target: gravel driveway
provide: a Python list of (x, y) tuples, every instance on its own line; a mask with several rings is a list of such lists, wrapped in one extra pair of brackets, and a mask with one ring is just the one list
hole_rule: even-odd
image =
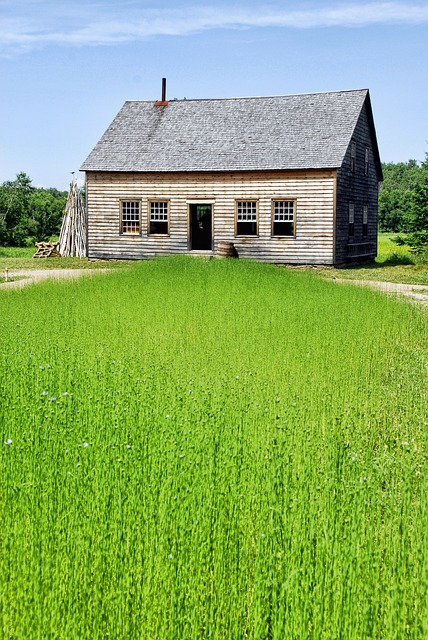
[(387, 282), (366, 280), (355, 280), (340, 278), (335, 278), (334, 281), (340, 283), (350, 283), (355, 285), (368, 287), (388, 293), (399, 294), (405, 296), (423, 304), (428, 305), (428, 285), (408, 284)]
[[(0, 288), (19, 288), (28, 284), (32, 284), (49, 279), (57, 280), (72, 279), (76, 279), (85, 276), (92, 276), (93, 274), (106, 273), (109, 269), (48, 269), (44, 270), (9, 270), (8, 276), (9, 281), (0, 284)], [(17, 280), (14, 278), (21, 278)]]

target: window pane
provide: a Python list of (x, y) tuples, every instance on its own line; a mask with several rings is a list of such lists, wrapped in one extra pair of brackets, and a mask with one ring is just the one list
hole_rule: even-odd
[(122, 201), (121, 206), (121, 229), (122, 233), (140, 233), (140, 201)]
[(362, 228), (363, 233), (363, 237), (366, 237), (368, 234), (368, 205), (364, 205), (363, 210), (363, 230)]
[(252, 201), (241, 201), (237, 203), (237, 217), (238, 221), (257, 221), (257, 203)]
[(349, 205), (349, 209), (348, 230), (348, 235), (351, 237), (355, 236), (354, 235), (354, 203), (350, 201)]
[(257, 223), (255, 222), (239, 222), (238, 220), (237, 227), (237, 235), (257, 235)]
[(169, 205), (168, 201), (155, 201), (150, 203), (150, 213), (149, 234), (168, 234), (168, 211)]
[(369, 150), (366, 146), (365, 151), (365, 175), (368, 175), (369, 171)]
[(273, 233), (274, 236), (293, 236), (294, 234), (294, 226), (292, 222), (274, 222)]
[(150, 224), (150, 234), (168, 234), (168, 224), (167, 222), (157, 221), (152, 221), (151, 219)]
[(355, 141), (351, 141), (351, 158), (350, 167), (352, 172), (354, 172), (356, 168), (356, 143)]
[(236, 215), (237, 217), (237, 235), (257, 235), (257, 201), (237, 201)]
[(288, 235), (286, 236), (294, 235), (294, 221), (295, 201), (274, 201), (273, 226), (273, 235)]

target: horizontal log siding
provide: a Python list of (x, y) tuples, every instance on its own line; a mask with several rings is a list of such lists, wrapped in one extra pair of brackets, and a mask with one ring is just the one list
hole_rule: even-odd
[[(335, 171), (295, 172), (222, 173), (214, 174), (194, 173), (144, 174), (87, 172), (88, 234), (88, 256), (95, 258), (132, 258), (139, 259), (189, 251), (188, 201), (201, 202), (208, 201), (213, 203), (213, 249), (215, 253), (219, 241), (233, 241), (240, 257), (256, 258), (263, 261), (296, 264), (333, 264), (333, 236)], [(296, 200), (296, 237), (271, 237), (272, 211), (272, 199)], [(235, 202), (237, 200), (258, 200), (258, 236), (235, 237)], [(148, 236), (148, 202), (153, 199), (164, 199), (170, 202), (170, 236)], [(141, 235), (120, 234), (120, 200), (135, 200), (141, 200)]]
[[(374, 259), (377, 254), (378, 210), (378, 184), (369, 126), (367, 118), (366, 107), (364, 106), (354, 132), (353, 139), (356, 143), (356, 166), (355, 171), (351, 173), (351, 146), (349, 146), (342, 165), (337, 174), (337, 200), (336, 223), (335, 259), (336, 265), (348, 262), (362, 262)], [(349, 211), (349, 201), (354, 202), (355, 207), (354, 222), (354, 235), (351, 239), (348, 233)], [(368, 204), (368, 232), (367, 237), (363, 237), (363, 207)], [(365, 150), (366, 146), (369, 150), (369, 172), (366, 177), (364, 170)], [(371, 251), (366, 255), (357, 255), (367, 250), (367, 245), (371, 245)]]

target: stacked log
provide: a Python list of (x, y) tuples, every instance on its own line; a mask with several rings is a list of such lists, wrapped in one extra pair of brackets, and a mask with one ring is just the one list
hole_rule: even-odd
[(86, 257), (87, 253), (86, 230), (86, 212), (81, 193), (74, 181), (70, 186), (65, 212), (59, 238), (59, 251), (62, 257)]

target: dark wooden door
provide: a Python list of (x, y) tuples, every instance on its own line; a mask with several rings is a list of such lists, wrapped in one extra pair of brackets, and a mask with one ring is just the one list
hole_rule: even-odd
[(212, 250), (212, 204), (190, 204), (190, 246), (191, 250)]

